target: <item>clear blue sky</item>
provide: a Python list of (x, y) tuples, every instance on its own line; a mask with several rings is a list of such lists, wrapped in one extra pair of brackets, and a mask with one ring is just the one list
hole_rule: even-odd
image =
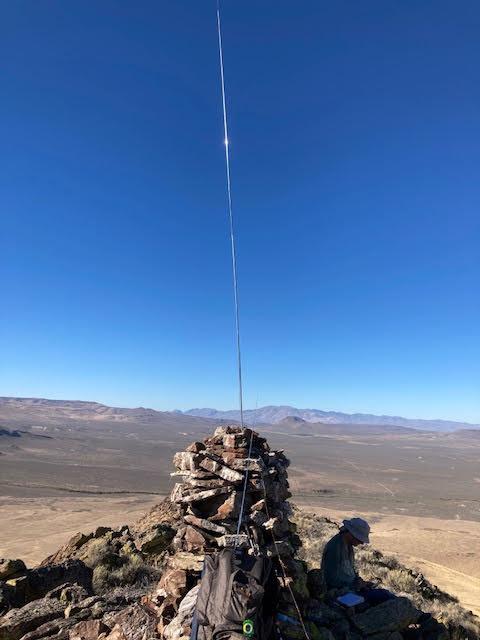
[[(480, 421), (480, 81), (480, 5), (476, 1), (408, 0), (346, 1), (224, 0), (223, 16), (235, 211), (237, 222), (246, 406), (273, 404)], [(228, 409), (237, 406), (230, 261), (227, 228), (215, 0), (41, 2), (20, 0), (2, 3), (0, 25), (1, 249), (0, 394), (98, 400), (109, 404), (167, 409), (209, 406)]]

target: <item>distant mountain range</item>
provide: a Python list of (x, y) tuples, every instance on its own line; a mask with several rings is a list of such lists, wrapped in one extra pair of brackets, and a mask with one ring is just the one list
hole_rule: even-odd
[[(430, 431), (445, 432), (463, 429), (480, 429), (480, 425), (461, 422), (436, 419), (427, 420), (419, 419), (412, 419), (396, 416), (377, 415), (357, 413), (353, 414), (315, 409), (300, 409), (290, 406), (266, 406), (257, 409), (244, 411), (244, 416), (247, 423), (260, 425), (277, 424), (287, 419), (295, 418), (309, 423), (367, 425), (379, 425), (403, 427)], [(189, 415), (211, 420), (240, 420), (240, 414), (238, 410), (221, 411), (211, 408), (195, 408), (184, 412), (184, 415)]]
[[(0, 397), (0, 427), (17, 428), (33, 427), (38, 432), (48, 432), (52, 430), (89, 427), (97, 430), (104, 427), (112, 430), (130, 432), (133, 425), (138, 425), (143, 433), (159, 434), (208, 432), (216, 422), (240, 421), (239, 410), (221, 411), (210, 408), (198, 408), (183, 412), (177, 411), (164, 412), (141, 407), (135, 408), (110, 407), (96, 402), (26, 398)], [(480, 430), (480, 425), (454, 421), (409, 419), (403, 417), (366, 414), (352, 414), (314, 409), (300, 409), (290, 406), (268, 406), (244, 411), (246, 424), (263, 426), (269, 430), (269, 425), (276, 425), (275, 430), (287, 433), (305, 433), (325, 431), (325, 425), (329, 425), (331, 429), (338, 425), (341, 430), (352, 430), (353, 426), (374, 427), (389, 431), (402, 429), (413, 429), (440, 432), (449, 432), (463, 430)]]

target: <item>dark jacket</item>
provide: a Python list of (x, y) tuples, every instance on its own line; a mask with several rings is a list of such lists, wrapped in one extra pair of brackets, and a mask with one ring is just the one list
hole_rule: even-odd
[(323, 579), (327, 590), (334, 589), (349, 589), (353, 588), (358, 575), (354, 565), (354, 553), (353, 548), (346, 540), (342, 533), (337, 533), (325, 546), (322, 558), (322, 565)]

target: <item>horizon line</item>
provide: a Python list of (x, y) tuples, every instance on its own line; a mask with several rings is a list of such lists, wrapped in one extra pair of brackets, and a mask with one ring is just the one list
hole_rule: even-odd
[[(445, 422), (462, 424), (480, 428), (480, 423), (472, 422), (466, 420), (442, 418), (422, 418), (380, 413), (365, 412), (359, 411), (351, 412), (335, 410), (330, 410), (307, 407), (302, 408), (286, 404), (268, 404), (252, 409), (244, 409), (244, 412), (254, 412), (271, 407), (276, 408), (286, 407), (299, 411), (319, 411), (325, 413), (331, 413), (342, 414), (348, 416), (371, 416), (377, 418), (396, 418), (404, 420), (426, 422)], [(50, 398), (39, 396), (0, 396), (0, 400), (43, 400), (51, 402), (74, 402), (90, 404), (96, 404), (115, 409), (139, 409), (155, 411), (161, 413), (177, 413), (188, 414), (188, 412), (198, 410), (212, 410), (220, 413), (233, 412), (239, 412), (239, 409), (218, 409), (214, 407), (192, 407), (188, 409), (158, 409), (151, 407), (142, 405), (128, 406), (122, 406), (110, 404), (96, 400), (88, 400), (65, 398)]]

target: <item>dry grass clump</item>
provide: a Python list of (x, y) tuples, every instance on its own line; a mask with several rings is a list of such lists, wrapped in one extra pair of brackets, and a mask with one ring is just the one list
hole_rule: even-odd
[(92, 581), (94, 589), (96, 593), (103, 593), (114, 587), (121, 587), (127, 585), (147, 586), (154, 581), (159, 579), (160, 572), (144, 562), (140, 556), (136, 555), (132, 556), (123, 556), (121, 566), (113, 567), (106, 565), (99, 565), (94, 568)]
[(99, 538), (90, 544), (88, 550), (88, 555), (84, 560), (85, 564), (93, 569), (93, 587), (96, 593), (103, 593), (115, 587), (121, 587), (132, 585), (142, 587), (147, 585), (159, 578), (160, 572), (145, 562), (141, 554), (136, 552), (123, 553), (112, 546), (111, 541), (103, 538)]
[(450, 640), (479, 640), (480, 636), (480, 623), (479, 618), (468, 612), (457, 603), (442, 603), (437, 600), (434, 600), (424, 607), (432, 616), (445, 624), (449, 632)]
[[(456, 598), (444, 592), (430, 582), (419, 572), (409, 569), (403, 565), (394, 556), (386, 556), (369, 546), (356, 549), (356, 564), (361, 577), (391, 591), (396, 594), (409, 597), (418, 609), (430, 613), (447, 627), (451, 640), (480, 640), (480, 619), (462, 607)], [(296, 525), (298, 534), (303, 544), (298, 555), (308, 563), (309, 568), (319, 568), (325, 543), (339, 531), (339, 525), (332, 521), (295, 508), (292, 520)]]

